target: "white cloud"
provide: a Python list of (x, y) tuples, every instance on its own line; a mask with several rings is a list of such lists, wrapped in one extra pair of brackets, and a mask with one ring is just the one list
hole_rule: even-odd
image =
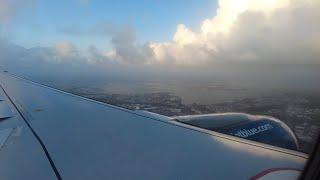
[(277, 9), (285, 7), (289, 5), (289, 0), (258, 0), (260, 1), (254, 0), (219, 0), (219, 8), (216, 13), (218, 14), (211, 19), (206, 19), (202, 24), (201, 29), (201, 33), (206, 34), (211, 33), (216, 34), (221, 33), (225, 33), (229, 32), (232, 27), (234, 23), (241, 14), (248, 11), (256, 11), (261, 12), (267, 15), (271, 14)]
[[(94, 46), (89, 47), (87, 51), (83, 52), (79, 50), (72, 44), (66, 41), (58, 43), (52, 47), (40, 47), (29, 49), (25, 49), (0, 40), (0, 57), (6, 57), (6, 59), (19, 59), (24, 61), (28, 60), (31, 62), (42, 60), (44, 62), (63, 64), (82, 64), (100, 66), (108, 66), (116, 64), (123, 65), (143, 65), (157, 67), (161, 66), (184, 67), (211, 67), (217, 64), (240, 63), (277, 63), (281, 64), (304, 63), (320, 63), (320, 1), (315, 0), (220, 0), (216, 15), (212, 18), (203, 20), (197, 32), (193, 31), (183, 24), (179, 24), (175, 33), (171, 41), (165, 42), (150, 42), (142, 44), (137, 40), (135, 29), (130, 26), (113, 26), (109, 24), (103, 25), (99, 25), (83, 30), (76, 28), (69, 28), (62, 32), (73, 35), (96, 34), (111, 37), (111, 42), (112, 48), (110, 51), (100, 50)], [(0, 4), (6, 5), (8, 1), (0, 0)], [(7, 58), (11, 56), (16, 58)], [(11, 9), (5, 8), (0, 6), (3, 9)]]
[(320, 1), (314, 0), (304, 1), (306, 0), (241, 0), (220, 0), (216, 16), (211, 19), (204, 20), (198, 32), (192, 31), (182, 24), (178, 25), (177, 30), (173, 38), (172, 42), (156, 43), (149, 44), (154, 52), (156, 63), (181, 65), (185, 66), (204, 65), (217, 63), (238, 62), (282, 63), (320, 63), (320, 48), (319, 44), (320, 34), (320, 12)]
[(192, 67), (201, 66), (210, 66), (222, 63), (278, 63), (282, 64), (291, 63), (320, 63), (320, 20), (320, 1), (315, 0), (219, 0), (219, 6), (213, 18), (203, 20), (197, 32), (193, 31), (183, 24), (177, 25), (177, 29), (171, 41), (167, 42), (149, 42), (144, 44), (138, 43), (134, 28), (129, 26), (123, 27), (119, 27), (108, 24), (97, 26), (84, 30), (85, 34), (97, 34), (111, 37), (111, 44), (113, 48), (110, 52), (100, 51), (91, 49), (90, 54), (89, 62), (93, 62), (98, 63), (114, 61), (121, 64), (142, 64), (156, 67), (160, 65), (173, 66), (188, 66)]
[(56, 44), (55, 43), (54, 50), (58, 57), (60, 57), (60, 59), (70, 59), (75, 58), (79, 56), (79, 53), (75, 46), (68, 42), (64, 41), (65, 42), (60, 42)]

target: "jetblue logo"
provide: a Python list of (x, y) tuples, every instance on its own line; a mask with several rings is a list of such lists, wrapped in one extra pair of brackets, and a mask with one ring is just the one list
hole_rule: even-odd
[(255, 135), (256, 134), (273, 129), (273, 126), (272, 125), (268, 123), (268, 124), (261, 125), (255, 128), (247, 129), (243, 129), (239, 130), (235, 133), (233, 134), (236, 136), (244, 138)]

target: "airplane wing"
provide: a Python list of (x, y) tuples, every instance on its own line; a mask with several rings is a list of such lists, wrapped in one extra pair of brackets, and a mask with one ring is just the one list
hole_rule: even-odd
[(139, 179), (222, 179), (297, 178), (303, 168), (308, 156), (301, 153), (234, 137), (206, 130), (171, 120), (165, 116), (140, 113), (77, 96), (18, 77), (3, 71), (0, 76), (0, 179)]

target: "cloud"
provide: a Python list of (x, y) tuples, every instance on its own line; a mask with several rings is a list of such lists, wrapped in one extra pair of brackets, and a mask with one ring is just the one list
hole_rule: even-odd
[(172, 64), (186, 66), (203, 65), (234, 62), (239, 63), (248, 63), (252, 62), (257, 63), (320, 63), (320, 48), (319, 44), (320, 34), (320, 23), (318, 20), (320, 17), (320, 2), (315, 0), (304, 1), (300, 0), (262, 0), (258, 1), (254, 0), (245, 0), (241, 1), (235, 0), (220, 0), (216, 16), (211, 19), (204, 20), (198, 32), (191, 31), (183, 24), (178, 25), (177, 30), (171, 42), (155, 43), (149, 44), (155, 55), (156, 62), (166, 64)]
[(99, 50), (96, 46), (90, 46), (86, 53), (87, 57), (87, 61), (91, 64), (102, 64), (102, 63), (106, 64), (111, 62), (114, 63), (130, 65), (135, 65), (150, 64), (152, 59), (154, 56), (152, 48), (149, 45), (149, 43), (142, 44), (138, 43), (135, 28), (131, 26), (113, 26), (109, 24), (95, 26), (92, 28), (88, 28), (84, 30), (77, 30), (83, 32), (83, 34), (94, 36), (101, 35), (105, 38), (109, 37), (111, 41), (112, 51), (103, 51)]
[[(75, 65), (101, 67), (108, 67), (116, 65), (159, 67), (192, 67), (214, 67), (218, 64), (252, 63), (265, 64), (320, 64), (320, 1), (316, 0), (232, 0), (219, 0), (219, 6), (213, 18), (204, 19), (197, 31), (192, 30), (183, 24), (177, 25), (177, 29), (170, 42), (152, 42), (140, 43), (133, 26), (121, 26), (110, 23), (98, 24), (91, 27), (82, 29), (74, 26), (63, 28), (60, 32), (67, 35), (84, 36), (97, 36), (111, 40), (111, 50), (102, 50), (92, 45), (85, 51), (81, 51), (74, 45), (67, 41), (60, 42), (51, 47), (38, 47), (27, 49), (13, 44), (4, 39), (0, 40), (0, 58), (8, 64), (14, 61), (24, 62), (25, 66), (35, 65), (48, 63), (48, 66), (60, 64), (64, 66)], [(3, 9), (11, 9), (6, 7), (9, 1), (0, 0)]]
[(0, 38), (0, 62), (1, 66), (11, 69), (37, 69), (41, 71), (41, 67), (49, 68), (53, 66), (60, 66), (79, 65), (83, 65), (87, 64), (87, 58), (78, 51), (75, 46), (68, 42), (62, 42), (58, 43), (51, 47), (35, 47), (28, 49), (10, 42), (10, 41), (6, 39)]
[[(315, 0), (241, 0), (219, 0), (219, 6), (215, 16), (209, 19), (205, 19), (197, 31), (193, 31), (183, 24), (179, 24), (171, 42), (149, 42), (142, 44), (138, 42), (134, 28), (127, 26), (116, 26), (109, 23), (97, 25), (91, 28), (84, 30), (82, 34), (101, 35), (111, 37), (111, 42), (113, 49), (109, 52), (101, 52), (98, 58), (101, 63), (103, 57), (107, 60), (115, 60), (120, 63), (135, 64), (175, 66), (187, 66), (191, 67), (204, 66), (211, 66), (222, 63), (262, 63), (271, 64), (278, 63), (282, 64), (291, 63), (320, 63), (320, 23), (320, 2)], [(72, 33), (80, 31), (77, 27)], [(99, 51), (95, 51), (96, 56)]]
[(146, 44), (147, 45), (141, 45), (137, 43), (135, 30), (132, 28), (125, 28), (114, 36), (111, 41), (114, 48), (113, 53), (114, 51), (114, 56), (117, 60), (125, 63), (142, 64), (146, 63), (153, 57), (153, 53), (151, 48)]
[(282, 64), (320, 64), (320, 27), (320, 2), (315, 0), (241, 0), (219, 0), (219, 6), (215, 16), (209, 19), (205, 19), (197, 31), (193, 31), (183, 24), (177, 25), (177, 29), (171, 41), (167, 42), (149, 42), (142, 44), (138, 42), (134, 29), (131, 27), (114, 28), (114, 26), (105, 26), (108, 28), (101, 28), (104, 26), (95, 26), (91, 32), (112, 36), (111, 43), (113, 48), (111, 51), (102, 53), (106, 60), (115, 60), (120, 63), (145, 65), (152, 66), (201, 67), (215, 66), (216, 64), (243, 63)]
[(56, 46), (53, 47), (55, 54), (59, 57), (61, 57), (58, 59), (75, 59), (79, 57), (80, 56), (79, 52), (74, 45), (68, 42), (60, 42), (54, 45)]
[(37, 0), (0, 0), (0, 23), (3, 22), (9, 21), (10, 20), (19, 13), (28, 7), (34, 5), (36, 1)]

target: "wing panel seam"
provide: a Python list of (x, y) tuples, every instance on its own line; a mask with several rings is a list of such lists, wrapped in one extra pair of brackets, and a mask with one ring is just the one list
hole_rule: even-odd
[(23, 114), (16, 105), (10, 97), (2, 86), (1, 84), (0, 86), (1, 88), (10, 101), (17, 111), (29, 128), (39, 143), (43, 150), (53, 170), (58, 180), (62, 180), (61, 176), (58, 171), (58, 170), (55, 165), (48, 151), (40, 137), (37, 134), (28, 121), (24, 116)]

